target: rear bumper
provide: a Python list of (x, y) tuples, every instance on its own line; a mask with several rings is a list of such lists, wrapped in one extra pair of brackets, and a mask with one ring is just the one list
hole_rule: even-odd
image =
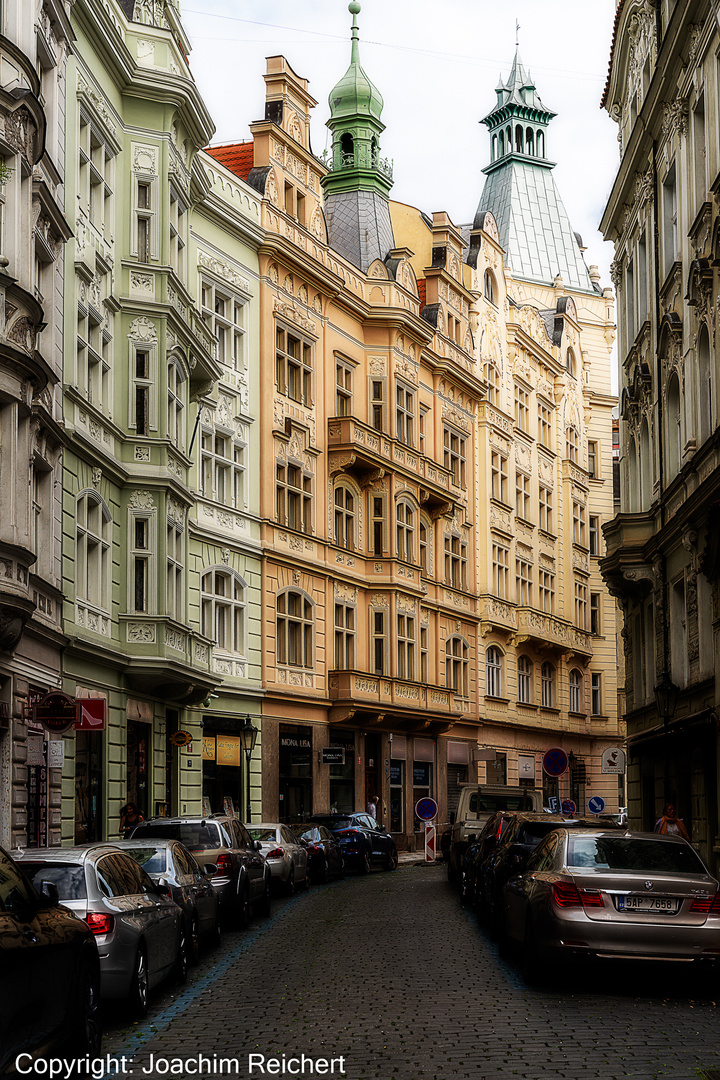
[(656, 924), (593, 920), (583, 916), (570, 918), (556, 918), (537, 937), (538, 952), (543, 956), (572, 960), (593, 957), (605, 959), (654, 960), (686, 962), (699, 961), (717, 965), (720, 961), (720, 925), (681, 926), (668, 920), (667, 924)]

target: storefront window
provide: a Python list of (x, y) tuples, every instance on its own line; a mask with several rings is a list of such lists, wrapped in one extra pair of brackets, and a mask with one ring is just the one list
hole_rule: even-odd
[[(428, 762), (415, 761), (413, 764), (413, 812), (415, 806), (420, 799), (432, 795), (432, 764)], [(414, 832), (422, 832), (425, 824), (416, 817), (414, 819)]]
[(206, 721), (203, 736), (203, 805), (213, 813), (227, 813), (229, 809), (242, 818), (242, 787), (245, 764), (239, 735), (229, 733), (225, 730), (218, 730), (219, 726), (226, 729), (235, 722), (229, 718), (210, 718)]
[(404, 829), (404, 783), (405, 761), (390, 760), (390, 833), (402, 833)]
[(333, 764), (329, 765), (330, 797), (330, 813), (350, 813), (355, 809), (354, 790), (355, 766), (355, 737), (353, 732), (332, 732), (330, 747), (344, 750), (344, 764)]
[(313, 804), (312, 756), (312, 729), (308, 727), (292, 727), (282, 725), (280, 729), (279, 764), (279, 818), (280, 822), (306, 820), (311, 817)]
[(75, 812), (74, 843), (78, 845), (96, 841), (102, 839), (101, 805), (102, 775), (102, 743), (103, 735), (86, 731), (77, 731), (75, 735)]
[(148, 786), (149, 746), (152, 727), (144, 723), (127, 720), (127, 803), (134, 803), (145, 818), (149, 817), (148, 804)]

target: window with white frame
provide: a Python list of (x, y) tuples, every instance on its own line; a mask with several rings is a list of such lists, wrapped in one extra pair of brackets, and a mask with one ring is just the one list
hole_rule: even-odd
[(516, 558), (516, 603), (520, 606), (532, 606), (532, 578), (533, 564), (525, 559)]
[(466, 485), (466, 438), (445, 425), (443, 431), (444, 453), (444, 466), (451, 472), (454, 483), (463, 489)]
[(388, 674), (388, 636), (387, 613), (386, 609), (370, 608), (370, 643), (372, 670), (376, 676)]
[(213, 641), (219, 651), (246, 656), (246, 584), (235, 572), (215, 567), (202, 574), (201, 584), (202, 634)]
[(598, 478), (598, 444), (595, 440), (588, 442), (588, 471), (589, 477), (594, 479)]
[(355, 666), (356, 609), (353, 605), (336, 602), (334, 606), (335, 614), (334, 618), (335, 668), (339, 670), (352, 670)]
[(168, 520), (166, 535), (166, 613), (168, 617), (180, 622), (184, 621), (184, 556), (185, 538), (183, 525), (179, 521)]
[(387, 410), (386, 387), (386, 380), (382, 379), (373, 379), (370, 383), (370, 423), (374, 430), (381, 432), (387, 431)]
[(586, 547), (586, 542), (585, 507), (577, 500), (573, 500), (573, 543), (579, 546)]
[(180, 361), (172, 359), (168, 366), (168, 403), (167, 410), (168, 436), (173, 446), (182, 451), (185, 444), (185, 432), (184, 428), (186, 415), (187, 381), (185, 371)]
[(495, 364), (491, 362), (487, 362), (484, 366), (484, 374), (487, 385), (487, 398), (490, 404), (494, 405), (498, 405), (500, 388), (500, 374)]
[(502, 695), (502, 654), (497, 646), (492, 645), (486, 649), (486, 696), (500, 698)]
[(298, 465), (278, 461), (276, 465), (276, 517), (279, 525), (296, 531), (311, 534), (312, 530), (312, 475)]
[(111, 392), (112, 388), (111, 369), (112, 350), (111, 317), (106, 318), (105, 305), (100, 302), (101, 311), (92, 304), (78, 303), (77, 312), (76, 368), (76, 384), (78, 389), (88, 401), (107, 416), (111, 415)]
[(590, 593), (590, 630), (593, 635), (598, 635), (601, 633), (600, 624), (600, 593)]
[(420, 404), (418, 419), (419, 441), (419, 449), (421, 454), (427, 454), (427, 436), (429, 407)]
[(128, 610), (138, 613), (151, 613), (154, 609), (152, 584), (155, 574), (154, 564), (155, 554), (155, 515), (131, 510), (129, 522), (130, 538), (130, 573)]
[(276, 384), (279, 393), (307, 407), (312, 406), (312, 364), (313, 352), (311, 343), (299, 335), (279, 325), (276, 328)]
[(571, 425), (566, 428), (566, 458), (570, 461), (577, 464), (579, 459), (579, 436), (575, 427)]
[(335, 487), (334, 496), (334, 522), (335, 544), (350, 551), (355, 551), (356, 525), (356, 494), (345, 484), (339, 484)]
[(186, 241), (187, 205), (183, 197), (172, 183), (170, 189), (169, 240), (170, 265), (178, 277), (184, 281), (186, 271)]
[(539, 602), (540, 610), (548, 614), (553, 614), (555, 605), (555, 574), (546, 570), (540, 569), (538, 576), (538, 584)]
[(276, 655), (278, 664), (300, 667), (309, 669), (313, 667), (313, 604), (305, 594), (294, 590), (287, 590), (278, 594), (276, 601)]
[(153, 231), (155, 211), (154, 205), (155, 189), (155, 181), (148, 178), (137, 178), (135, 182), (135, 209), (134, 213), (135, 223), (135, 242), (134, 246), (138, 261), (142, 263), (149, 263), (153, 253)]
[(467, 642), (459, 635), (451, 635), (446, 642), (446, 686), (456, 694), (465, 698), (469, 697), (469, 652)]
[(377, 557), (382, 556), (385, 549), (385, 505), (383, 496), (370, 495), (371, 523), (372, 534), (371, 539), (371, 552)]
[(507, 503), (507, 458), (502, 454), (496, 451), (491, 451), (491, 497), (503, 503)]
[(419, 543), (420, 565), (424, 574), (429, 572), (430, 563), (429, 548), (431, 529), (430, 521), (421, 513), (419, 524)]
[(507, 598), (508, 594), (509, 560), (509, 549), (504, 545), (497, 543), (492, 543), (492, 582), (494, 595), (503, 599)]
[(406, 562), (414, 562), (414, 547), (415, 513), (413, 508), (405, 500), (400, 500), (396, 505), (396, 525), (397, 557)]
[(529, 432), (530, 397), (530, 393), (526, 388), (515, 383), (515, 418), (517, 427), (524, 432)]
[(554, 525), (553, 504), (553, 493), (551, 489), (541, 484), (539, 487), (539, 529), (552, 534)]
[(532, 704), (533, 696), (532, 692), (533, 664), (529, 657), (525, 655), (521, 655), (518, 659), (518, 702), (525, 704)]
[(574, 609), (575, 625), (580, 628), (586, 629), (587, 607), (587, 587), (585, 583), (576, 579), (574, 582)]
[(131, 362), (134, 375), (131, 386), (130, 417), (130, 426), (135, 428), (137, 435), (147, 435), (157, 427), (156, 378), (157, 353), (156, 347), (134, 348), (131, 354)]
[(246, 464), (245, 459), (246, 443), (237, 436), (214, 429), (204, 428), (201, 438), (201, 493), (206, 498), (236, 509), (242, 509), (245, 504), (245, 476)]
[(594, 671), (591, 675), (591, 712), (593, 716), (598, 716), (602, 715), (602, 674)]
[(420, 680), (424, 683), (428, 683), (428, 663), (429, 651), (428, 647), (429, 629), (427, 625), (421, 625), (420, 630)]
[(335, 365), (336, 373), (336, 390), (335, 415), (339, 417), (352, 416), (353, 384), (353, 366), (348, 362), (336, 357)]
[(402, 384), (398, 383), (396, 387), (396, 436), (398, 441), (409, 447), (414, 447), (415, 443), (414, 429), (415, 419), (415, 392)]
[(598, 556), (600, 553), (600, 534), (599, 517), (595, 515), (589, 515), (589, 522), (588, 538), (589, 542), (589, 551), (592, 556)]
[(460, 537), (452, 535), (444, 537), (445, 557), (445, 584), (456, 590), (467, 590), (467, 543), (462, 541)]
[(209, 330), (217, 339), (216, 353), (218, 361), (226, 367), (236, 370), (244, 370), (246, 366), (246, 318), (247, 308), (245, 302), (238, 294), (204, 276), (201, 282), (201, 311), (203, 320)]
[(113, 520), (103, 500), (93, 492), (81, 492), (77, 499), (76, 522), (76, 597), (102, 610), (108, 611), (110, 606), (111, 533)]
[(530, 520), (531, 481), (529, 476), (521, 472), (516, 472), (516, 515), (526, 521)]
[(547, 661), (541, 665), (541, 706), (544, 708), (554, 708), (555, 696), (555, 689), (554, 685), (555, 677), (555, 670), (552, 664)]
[(572, 669), (569, 673), (569, 712), (581, 713), (582, 710), (582, 673), (577, 669)]
[(78, 149), (79, 158), (78, 191), (80, 205), (85, 209), (92, 225), (101, 233), (105, 231), (107, 235), (112, 235), (113, 225), (113, 196), (115, 157), (113, 149), (108, 145), (99, 128), (81, 109), (79, 116)]
[(416, 641), (415, 617), (411, 615), (400, 612), (397, 615), (397, 677), (401, 679), (414, 680), (414, 660)]
[(552, 448), (552, 409), (547, 405), (540, 401), (538, 407), (538, 440), (541, 445), (547, 448)]

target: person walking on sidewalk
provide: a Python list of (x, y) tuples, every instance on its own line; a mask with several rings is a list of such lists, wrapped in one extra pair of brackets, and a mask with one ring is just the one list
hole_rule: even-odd
[(663, 813), (656, 823), (653, 832), (665, 835), (678, 835), (688, 841), (690, 839), (686, 828), (682, 820), (677, 817), (676, 810), (673, 803), (669, 802), (663, 806)]

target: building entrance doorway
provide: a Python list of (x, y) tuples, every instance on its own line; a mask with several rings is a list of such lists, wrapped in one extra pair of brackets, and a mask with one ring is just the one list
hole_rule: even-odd
[[(367, 810), (371, 799), (376, 796), (380, 797), (380, 740), (378, 734), (365, 734), (365, 801), (362, 810)], [(381, 803), (379, 799), (377, 806), (377, 820), (382, 824)]]
[(279, 735), (279, 818), (281, 822), (307, 820), (312, 816), (313, 808), (312, 747), (312, 729), (304, 726), (281, 725)]

